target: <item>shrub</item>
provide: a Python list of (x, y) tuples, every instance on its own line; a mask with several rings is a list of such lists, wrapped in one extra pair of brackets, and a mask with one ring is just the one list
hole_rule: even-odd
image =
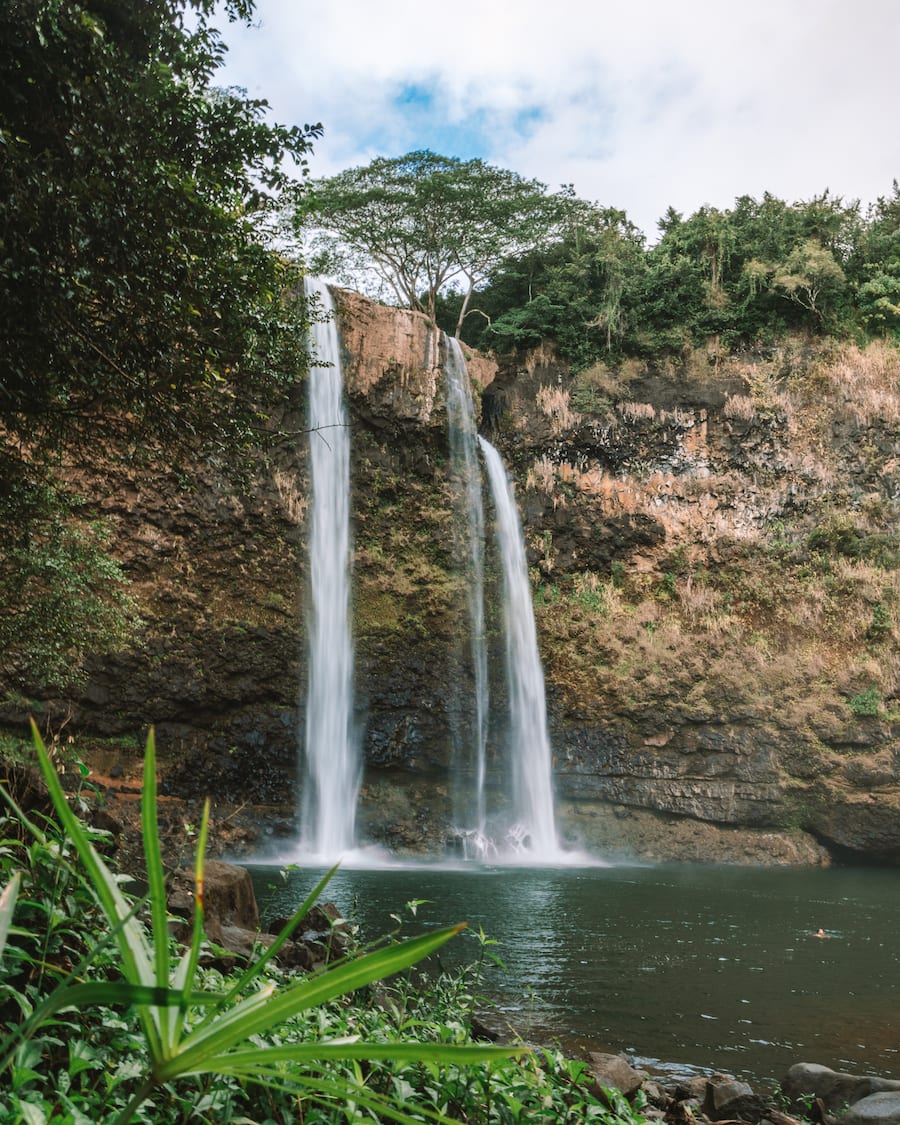
[(860, 717), (876, 717), (880, 712), (882, 702), (881, 695), (873, 685), (865, 691), (850, 698), (848, 705), (853, 714)]

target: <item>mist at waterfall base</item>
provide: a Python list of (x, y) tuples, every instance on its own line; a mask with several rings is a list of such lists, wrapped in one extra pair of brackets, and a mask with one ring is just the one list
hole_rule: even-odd
[[(471, 866), (465, 870), (338, 870), (325, 894), (359, 929), (360, 941), (371, 941), (397, 928), (393, 915), (407, 916), (402, 932), (410, 934), (466, 919), (470, 928), (440, 952), (442, 966), (472, 964), (480, 948), (473, 935), (482, 925), (504, 967), (489, 966), (482, 991), (498, 1005), (490, 1019), (505, 1019), (530, 1043), (548, 1047), (558, 1040), (566, 1054), (580, 1047), (629, 1053), (642, 1068), (671, 1077), (720, 1071), (748, 1079), (761, 1092), (771, 1090), (796, 1061), (813, 1062), (846, 1071), (900, 1078), (900, 873), (893, 869), (853, 868), (800, 869), (671, 865), (564, 869)], [(253, 874), (264, 918), (295, 908), (314, 884), (318, 872), (293, 870), (283, 881), (272, 869), (257, 868)], [(403, 903), (424, 899), (412, 918)]]

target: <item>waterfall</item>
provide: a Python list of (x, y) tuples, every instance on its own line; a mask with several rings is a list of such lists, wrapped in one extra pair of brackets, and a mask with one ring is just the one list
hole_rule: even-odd
[(510, 715), (511, 766), (513, 779), (513, 825), (511, 831), (513, 844), (530, 858), (552, 862), (562, 857), (556, 833), (553, 798), (551, 752), (547, 727), (544, 678), (538, 650), (536, 629), (522, 531), (512, 489), (499, 453), (488, 441), (479, 437), (496, 513), (496, 532), (502, 561), (507, 673)]
[(464, 357), (458, 340), (446, 336), (447, 356), (445, 367), (447, 405), (451, 459), (451, 475), (457, 490), (457, 504), (465, 531), (465, 542), (461, 552), (466, 582), (474, 689), (474, 726), (471, 742), (474, 752), (474, 809), (459, 810), (462, 821), (459, 827), (464, 840), (474, 840), (476, 850), (481, 850), (478, 842), (486, 840), (485, 778), (488, 711), (488, 666), (485, 636), (484, 601), (484, 522), (480, 465), (477, 454), (474, 406)]
[(305, 282), (307, 297), (316, 298), (326, 319), (313, 324), (310, 331), (311, 365), (309, 375), (309, 444), (311, 491), (311, 518), (309, 534), (310, 606), (308, 636), (308, 668), (301, 840), (303, 850), (330, 861), (354, 848), (356, 805), (360, 774), (353, 734), (353, 653), (350, 619), (349, 572), (349, 428), (343, 400), (343, 383), (338, 334), (331, 295), (325, 283), (310, 277)]

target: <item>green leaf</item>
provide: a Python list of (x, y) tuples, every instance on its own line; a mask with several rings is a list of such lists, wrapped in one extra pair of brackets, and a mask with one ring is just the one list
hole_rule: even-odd
[(221, 1004), (223, 997), (220, 993), (192, 992), (186, 997), (182, 990), (150, 985), (133, 984), (126, 981), (98, 981), (75, 984), (55, 990), (40, 1008), (40, 1017), (44, 1019), (66, 1009), (93, 1006), (117, 1007), (122, 1006), (146, 1006), (181, 1008), (187, 1002), (195, 1006), (212, 1006)]
[(157, 820), (157, 798), (155, 734), (152, 726), (146, 739), (143, 779), (143, 792), (141, 804), (141, 818), (153, 938), (156, 984), (167, 985), (169, 981), (169, 952), (167, 900)]
[(244, 1040), (261, 1033), (298, 1013), (397, 973), (432, 953), (463, 929), (466, 924), (460, 924), (392, 946), (327, 970), (319, 975), (302, 980), (260, 1004), (257, 997), (252, 997), (189, 1036), (184, 1042), (177, 1057), (167, 1060), (154, 1070), (159, 1082), (168, 1081), (180, 1075), (206, 1070), (210, 1059), (221, 1056)]
[(356, 1041), (317, 1041), (307, 1043), (229, 1052), (213, 1059), (216, 1073), (227, 1073), (249, 1077), (261, 1070), (286, 1062), (316, 1063), (327, 1060), (386, 1060), (394, 1062), (428, 1062), (458, 1065), (501, 1061), (527, 1052), (528, 1048), (477, 1044), (440, 1044), (423, 1042), (405, 1043)]
[(21, 1102), (19, 1106), (23, 1122), (27, 1125), (46, 1125), (48, 1119), (45, 1111), (42, 1106), (31, 1102)]

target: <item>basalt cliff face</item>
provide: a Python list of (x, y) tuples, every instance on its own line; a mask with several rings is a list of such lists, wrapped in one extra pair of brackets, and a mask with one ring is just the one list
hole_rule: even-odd
[[(900, 494), (900, 366), (888, 349), (822, 354), (795, 340), (768, 353), (737, 358), (695, 353), (661, 370), (632, 363), (574, 374), (544, 349), (514, 362), (467, 356), (483, 426), (513, 472), (527, 543), (547, 686), (560, 824), (564, 838), (610, 855), (747, 862), (823, 863), (830, 856), (900, 860), (900, 711), (898, 498)], [(107, 468), (85, 484), (116, 532), (114, 547), (133, 581), (145, 622), (142, 641), (128, 652), (93, 662), (78, 698), (41, 701), (47, 716), (98, 737), (135, 736), (155, 722), (168, 792), (292, 807), (305, 693), (305, 527), (308, 510), (304, 387), (274, 420), (288, 435), (240, 489), (209, 464), (180, 477), (148, 466)], [(443, 370), (445, 342), (423, 317), (336, 291), (351, 420), (357, 718), (366, 769), (359, 814), (362, 834), (406, 854), (440, 850), (449, 838), (458, 736), (472, 699), (465, 638), (465, 576), (456, 571)], [(488, 641), (491, 651), (492, 739), (503, 739), (503, 684), (499, 608), (488, 592)], [(6, 700), (0, 719), (20, 721), (22, 701)], [(498, 579), (488, 557), (489, 591)]]

